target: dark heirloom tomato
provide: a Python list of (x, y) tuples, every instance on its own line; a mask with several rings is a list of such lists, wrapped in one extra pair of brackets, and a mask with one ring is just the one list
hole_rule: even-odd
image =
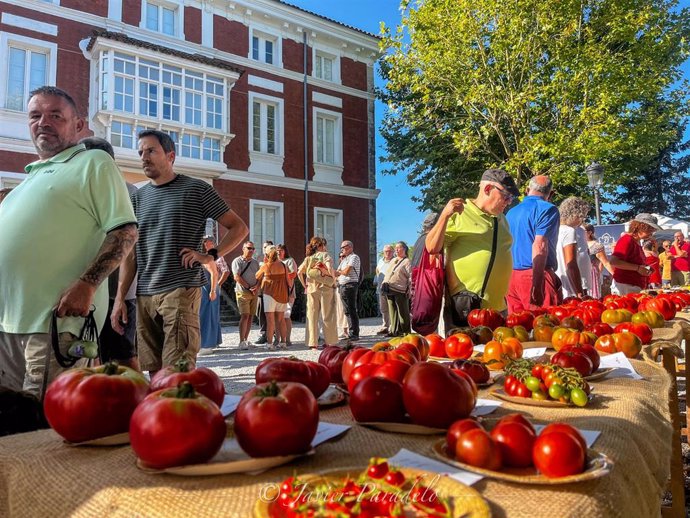
[(562, 348), (560, 352), (578, 352), (586, 354), (592, 362), (593, 368), (593, 372), (599, 369), (600, 363), (600, 356), (598, 352), (593, 345), (585, 344), (577, 344), (575, 345), (569, 345)]
[(488, 382), (490, 378), (490, 371), (482, 362), (475, 360), (456, 360), (452, 362), (452, 368), (460, 370), (465, 372), (473, 379), (476, 384), (482, 384)]
[(362, 348), (348, 343), (344, 348), (336, 345), (330, 345), (325, 347), (318, 358), (318, 363), (326, 366), (329, 370), (331, 383), (343, 383), (342, 372), (342, 366), (345, 359), (352, 350)]
[(219, 450), (226, 436), (227, 428), (223, 417), (217, 405), (205, 396), (197, 393), (189, 382), (183, 382), (179, 387), (165, 389), (152, 393), (140, 404), (132, 415), (129, 432), (132, 449), (140, 459), (152, 468), (161, 469), (175, 466), (204, 463), (211, 459)]
[(330, 373), (327, 367), (314, 361), (301, 360), (295, 357), (287, 358), (269, 358), (262, 361), (257, 367), (255, 373), (256, 384), (266, 383), (271, 381), (286, 382), (294, 382), (301, 383), (311, 390), (315, 398), (317, 398), (326, 391), (330, 382)]
[(308, 452), (318, 427), (319, 416), (318, 405), (312, 392), (302, 384), (291, 382), (272, 382), (255, 386), (243, 395), (235, 414), (234, 431), (239, 444), (246, 453), (252, 457), (280, 456)]
[(358, 383), (350, 393), (350, 409), (356, 421), (361, 422), (403, 422), (405, 414), (402, 393), (402, 384), (386, 378), (374, 377), (369, 377)]
[(422, 362), (412, 365), (405, 376), (403, 383), (403, 398), (405, 407), (413, 422), (430, 427), (446, 428), (455, 421), (468, 416), (477, 403), (469, 383), (446, 367), (437, 363)]
[(107, 363), (101, 366), (93, 368), (76, 368), (68, 370), (58, 376), (48, 387), (45, 395), (44, 408), (47, 421), (54, 430), (66, 440), (72, 442), (81, 442), (127, 432), (132, 414), (139, 403), (145, 398), (148, 391), (148, 383), (141, 373), (114, 363)]
[(553, 355), (551, 359), (551, 363), (566, 368), (575, 368), (583, 378), (584, 377), (591, 375), (593, 371), (593, 363), (586, 353), (577, 351), (576, 349), (569, 351), (560, 351)]
[(150, 391), (153, 392), (166, 388), (176, 387), (181, 383), (185, 381), (190, 382), (196, 391), (210, 399), (220, 407), (223, 402), (225, 394), (224, 384), (219, 376), (209, 368), (203, 367), (194, 368), (192, 363), (186, 359), (182, 359), (173, 366), (169, 366), (162, 369), (155, 374), (151, 381)]

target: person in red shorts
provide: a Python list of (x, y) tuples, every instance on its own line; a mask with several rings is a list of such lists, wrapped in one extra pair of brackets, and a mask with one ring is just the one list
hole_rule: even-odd
[(651, 274), (647, 279), (647, 288), (657, 288), (661, 287), (661, 275), (659, 255), (658, 254), (656, 241), (652, 239), (645, 242), (643, 246), (643, 250), (645, 257), (646, 264), (652, 268)]
[(614, 269), (611, 293), (621, 295), (638, 292), (647, 287), (647, 278), (652, 274), (652, 268), (647, 266), (644, 251), (639, 241), (650, 239), (655, 231), (661, 230), (655, 217), (647, 213), (640, 213), (630, 223), (628, 229), (616, 243), (610, 262)]

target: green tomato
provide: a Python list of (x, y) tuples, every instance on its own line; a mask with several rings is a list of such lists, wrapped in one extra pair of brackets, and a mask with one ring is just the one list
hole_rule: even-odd
[(540, 381), (537, 377), (533, 376), (528, 376), (530, 377), (527, 377), (524, 383), (529, 390), (533, 393), (539, 391), (540, 387)]
[(587, 394), (583, 389), (579, 388), (573, 388), (570, 393), (570, 398), (572, 403), (579, 407), (583, 407), (587, 404), (588, 400)]
[(550, 398), (556, 400), (560, 399), (565, 393), (565, 388), (560, 384), (554, 383), (549, 387), (548, 392)]
[(548, 395), (544, 392), (540, 390), (538, 390), (532, 393), (532, 399), (537, 400), (546, 400), (548, 399)]

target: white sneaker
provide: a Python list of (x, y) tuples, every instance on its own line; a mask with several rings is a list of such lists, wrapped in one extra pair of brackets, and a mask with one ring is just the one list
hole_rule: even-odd
[(244, 343), (248, 346), (249, 349), (255, 349), (257, 347), (256, 344), (248, 340)]
[(248, 343), (245, 341), (241, 341), (239, 345), (239, 349), (242, 350), (247, 350), (248, 348)]
[(202, 348), (198, 351), (197, 356), (202, 356), (209, 355), (213, 354), (213, 349), (211, 348)]
[(283, 342), (282, 342), (280, 343), (279, 343), (277, 347), (280, 349), (287, 349), (287, 344)]
[(268, 345), (268, 350), (275, 351), (277, 348), (277, 346), (272, 343)]

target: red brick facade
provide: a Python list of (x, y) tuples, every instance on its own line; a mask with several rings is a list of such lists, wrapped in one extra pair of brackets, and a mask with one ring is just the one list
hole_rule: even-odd
[[(283, 133), (282, 170), (284, 177), (257, 177), (256, 182), (243, 175), (241, 181), (216, 177), (213, 181), (214, 187), (240, 216), (249, 223), (250, 200), (283, 203), (283, 238), (298, 259), (303, 255), (305, 231), (304, 182), (304, 60), (303, 33), (289, 17), (290, 11), (304, 13), (284, 6), (285, 21), (276, 26), (282, 72), (251, 59), (250, 52), (251, 19), (215, 12), (211, 14), (195, 7), (180, 2), (183, 15), (184, 51), (189, 55), (204, 54), (231, 64), (243, 72), (228, 91), (228, 133), (234, 134), (221, 156), (230, 177), (247, 174), (251, 164), (249, 135), (251, 121), (250, 93), (281, 99), (283, 113), (281, 124)], [(342, 55), (338, 56), (341, 81), (330, 88), (324, 80), (312, 82), (313, 49), (310, 45), (307, 49), (307, 70), (310, 75), (307, 91), (308, 104), (306, 112), (309, 191), (308, 222), (309, 236), (314, 232), (314, 206), (342, 213), (342, 239), (352, 239), (366, 271), (373, 267), (370, 243), (375, 243), (375, 224), (371, 221), (376, 194), (371, 165), (373, 124), (370, 118), (370, 109), (373, 99), (370, 89), (371, 62)], [(84, 41), (88, 41), (94, 30), (118, 32), (106, 23), (108, 0), (61, 0), (59, 7), (49, 4), (42, 11), (0, 3), (0, 12), (56, 26), (58, 35), (30, 30), (17, 24), (0, 24), (0, 31), (57, 45), (56, 85), (72, 95), (91, 128), (98, 135), (92, 117), (97, 108), (88, 104), (96, 95), (89, 54), (84, 52)], [(340, 139), (342, 148), (342, 186), (337, 183), (330, 187), (314, 180), (314, 107), (338, 115), (342, 123)], [(166, 37), (156, 41), (156, 33), (141, 28), (142, 0), (123, 0), (120, 21), (128, 28), (123, 32), (132, 39), (168, 47)], [(24, 140), (21, 148), (9, 146), (0, 138), (0, 173), (22, 173), (25, 165), (36, 158), (31, 152), (30, 142)], [(343, 27), (314, 16), (314, 28), (305, 30), (310, 35), (319, 29), (324, 33), (314, 40), (317, 45), (331, 37), (330, 52), (341, 47), (327, 30), (328, 24), (335, 25), (343, 32)], [(209, 49), (201, 46), (204, 26), (213, 28), (212, 42), (219, 53), (209, 55)], [(353, 30), (346, 29), (368, 45), (369, 56), (377, 48), (376, 38)], [(135, 161), (129, 160), (123, 168), (129, 178), (139, 172)], [(285, 26), (290, 27), (293, 33), (286, 35)], [(4, 112), (0, 105), (0, 125)]]

